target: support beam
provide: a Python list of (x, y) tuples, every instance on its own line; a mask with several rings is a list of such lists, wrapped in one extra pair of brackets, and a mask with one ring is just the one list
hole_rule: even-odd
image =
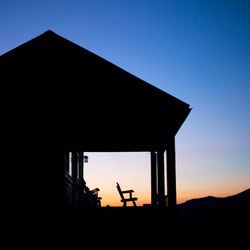
[(83, 152), (78, 152), (79, 158), (78, 159), (79, 163), (78, 161), (79, 172), (78, 176), (81, 181), (82, 181), (84, 177), (83, 174), (83, 163), (84, 165), (83, 160)]
[(72, 152), (72, 178), (75, 180), (77, 178), (78, 172), (78, 165), (77, 167), (78, 163), (78, 157), (77, 152)]
[(156, 153), (155, 151), (151, 151), (151, 202), (152, 206), (156, 206), (157, 204), (157, 176), (156, 159)]
[(167, 183), (168, 201), (168, 206), (175, 209), (176, 205), (176, 169), (175, 150), (175, 138), (173, 135), (169, 141), (167, 148), (167, 171)]
[(157, 159), (158, 177), (158, 206), (160, 207), (164, 207), (166, 206), (165, 197), (165, 185), (164, 164), (164, 152), (163, 150), (159, 150), (158, 152), (157, 150)]
[(64, 152), (64, 170), (67, 172), (69, 172), (69, 152)]
[(72, 206), (75, 207), (77, 206), (76, 189), (76, 181), (78, 173), (78, 153), (76, 152), (72, 152), (72, 160), (71, 158), (72, 166), (72, 177), (73, 181), (72, 186)]

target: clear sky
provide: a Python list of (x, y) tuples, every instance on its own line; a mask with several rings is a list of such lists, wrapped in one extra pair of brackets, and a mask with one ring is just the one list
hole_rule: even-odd
[[(177, 187), (178, 203), (188, 199), (208, 195), (224, 196), (236, 193), (250, 187), (250, 43), (250, 0), (208, 0), (175, 0), (140, 0), (112, 0), (108, 1), (102, 0), (68, 0), (32, 0), (9, 0), (0, 2), (0, 55), (49, 29), (110, 61), (120, 67), (165, 91), (190, 104), (193, 109), (176, 137), (177, 171)], [(114, 181), (118, 181), (123, 189), (134, 189), (140, 204), (150, 202), (150, 171), (149, 152), (137, 154), (97, 154), (89, 153), (89, 162), (85, 166), (85, 176), (87, 184), (92, 188), (100, 187), (103, 204), (120, 204)]]

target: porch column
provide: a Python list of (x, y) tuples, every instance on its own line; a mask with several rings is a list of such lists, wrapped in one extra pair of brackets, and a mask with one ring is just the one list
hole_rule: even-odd
[(63, 192), (62, 197), (63, 197), (64, 207), (67, 207), (68, 204), (66, 190), (67, 190), (66, 185), (66, 181), (65, 172), (69, 173), (69, 152), (64, 150), (64, 171), (60, 172), (64, 175), (62, 176), (63, 184), (63, 190), (62, 188)]
[(79, 153), (79, 159), (78, 157), (79, 163), (79, 179), (82, 180), (83, 180), (83, 176), (84, 178), (83, 173), (83, 163), (84, 165), (83, 160), (83, 152), (79, 152), (78, 155)]
[(72, 186), (72, 207), (76, 207), (77, 206), (76, 189), (76, 181), (78, 173), (78, 153), (76, 152), (72, 152), (72, 160), (71, 158), (72, 166), (72, 177), (73, 181)]
[(69, 152), (64, 152), (64, 170), (67, 172), (69, 172)]
[(72, 178), (75, 180), (77, 178), (78, 172), (78, 157), (77, 152), (72, 152)]
[(158, 177), (158, 205), (159, 207), (163, 207), (166, 206), (165, 199), (165, 186), (164, 165), (164, 150), (161, 150), (157, 151), (157, 159)]
[(157, 204), (157, 177), (156, 160), (156, 153), (155, 151), (151, 151), (151, 202), (152, 206), (156, 206)]
[(172, 136), (169, 141), (168, 143), (167, 150), (167, 174), (167, 184), (168, 202), (168, 206), (175, 209), (176, 205), (176, 169), (175, 150), (175, 136)]

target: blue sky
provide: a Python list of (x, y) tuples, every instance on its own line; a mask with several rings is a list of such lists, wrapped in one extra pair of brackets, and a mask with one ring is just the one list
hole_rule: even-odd
[[(250, 185), (250, 50), (250, 1), (236, 0), (232, 1), (174, 0), (156, 1), (139, 0), (115, 1), (79, 1), (46, 1), (9, 0), (0, 2), (0, 55), (15, 47), (50, 29), (62, 36), (97, 54), (135, 75), (186, 102), (190, 104), (193, 109), (176, 138), (177, 156), (177, 184), (179, 197), (186, 193), (186, 197), (196, 197), (208, 194), (221, 195), (240, 191)], [(100, 171), (97, 164), (90, 169), (86, 170), (93, 185), (96, 172)], [(136, 158), (142, 165), (141, 154)], [(109, 157), (110, 165), (113, 160)], [(121, 160), (125, 161), (122, 155)]]

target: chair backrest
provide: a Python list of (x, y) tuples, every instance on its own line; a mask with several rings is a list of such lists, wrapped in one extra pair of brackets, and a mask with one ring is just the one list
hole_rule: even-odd
[(119, 193), (122, 199), (124, 199), (124, 197), (119, 184), (120, 183), (116, 182), (117, 186), (116, 186)]

